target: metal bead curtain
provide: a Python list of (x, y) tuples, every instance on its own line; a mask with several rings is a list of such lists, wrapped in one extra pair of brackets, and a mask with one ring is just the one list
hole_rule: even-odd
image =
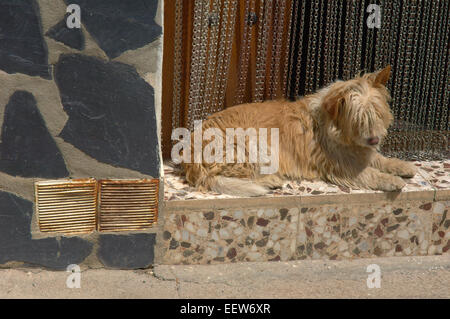
[[(292, 27), (292, 34), (287, 96), (305, 95), (312, 92), (336, 79), (349, 79), (361, 71), (376, 71), (389, 64), (393, 67), (391, 77), (388, 85), (392, 98), (391, 106), (395, 116), (395, 122), (382, 149), (385, 154), (408, 159), (440, 159), (449, 157), (449, 96), (450, 92), (449, 75), (449, 49), (448, 38), (450, 31), (449, 0), (369, 0), (365, 1), (347, 0), (320, 0), (304, 1), (296, 0), (294, 4), (294, 21)], [(369, 28), (366, 22), (372, 11), (366, 12), (369, 4), (378, 4), (381, 9), (381, 28)]]
[[(348, 79), (363, 71), (374, 71), (391, 64), (392, 72), (388, 86), (393, 99), (391, 104), (396, 120), (382, 149), (385, 154), (410, 159), (436, 159), (449, 158), (449, 96), (450, 92), (449, 73), (449, 51), (450, 1), (446, 0), (222, 0), (193, 0), (192, 23), (186, 26), (183, 15), (183, 7), (188, 1), (176, 0), (174, 35), (172, 104), (171, 121), (172, 127), (186, 126), (193, 129), (193, 122), (232, 105), (283, 97), (292, 98), (310, 93), (337, 79)], [(381, 28), (369, 28), (366, 21), (371, 13), (367, 9), (370, 4), (377, 4), (381, 9)], [(182, 84), (189, 80), (188, 96), (184, 100), (180, 95)], [(190, 50), (189, 61), (183, 60), (182, 51)], [(186, 47), (186, 34), (192, 34), (191, 45)], [(184, 73), (182, 60), (189, 64), (189, 72)], [(188, 26), (191, 33), (185, 31)]]

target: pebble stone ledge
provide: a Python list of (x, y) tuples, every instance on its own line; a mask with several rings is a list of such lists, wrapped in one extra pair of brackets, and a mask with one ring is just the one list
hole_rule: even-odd
[[(299, 183), (290, 195), (280, 194), (257, 198), (234, 198), (211, 193), (203, 193), (198, 196), (178, 177), (170, 174), (166, 166), (165, 202), (164, 206), (165, 216), (159, 247), (162, 251), (160, 264), (207, 264), (249, 261), (280, 261), (310, 259), (329, 259), (333, 260), (393, 256), (439, 255), (450, 253), (450, 185), (449, 180), (450, 160), (432, 162), (416, 162), (420, 172), (413, 180), (409, 180), (407, 188), (401, 193), (390, 193), (339, 189), (335, 186), (322, 183)], [(176, 199), (179, 190), (172, 187), (176, 183), (182, 184), (187, 195), (192, 198)], [(285, 186), (278, 192), (282, 193), (290, 187)]]

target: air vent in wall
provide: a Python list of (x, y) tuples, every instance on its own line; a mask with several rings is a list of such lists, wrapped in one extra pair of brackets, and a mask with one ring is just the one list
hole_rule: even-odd
[(39, 227), (41, 232), (83, 233), (93, 232), (96, 228), (97, 189), (97, 182), (92, 179), (86, 179), (82, 180), (46, 181), (35, 182), (36, 208)]
[(142, 180), (103, 180), (99, 181), (99, 192), (98, 231), (113, 231), (140, 230), (149, 228), (157, 221), (158, 209), (158, 195), (159, 179), (146, 179)]

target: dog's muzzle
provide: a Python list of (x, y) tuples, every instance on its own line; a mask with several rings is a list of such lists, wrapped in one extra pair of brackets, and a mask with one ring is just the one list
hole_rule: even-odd
[(370, 137), (372, 138), (368, 138), (367, 141), (368, 144), (374, 146), (372, 145), (377, 145), (379, 142), (379, 138), (377, 137)]

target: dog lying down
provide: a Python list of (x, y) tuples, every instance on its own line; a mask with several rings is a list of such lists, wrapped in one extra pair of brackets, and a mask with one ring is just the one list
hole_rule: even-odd
[[(270, 189), (281, 187), (286, 180), (318, 179), (338, 185), (359, 189), (369, 189), (387, 191), (400, 191), (406, 184), (402, 177), (412, 178), (416, 173), (416, 167), (410, 163), (397, 159), (384, 157), (377, 151), (394, 118), (388, 104), (390, 96), (385, 86), (389, 78), (391, 67), (388, 66), (379, 72), (365, 74), (346, 81), (337, 81), (313, 94), (301, 98), (295, 101), (277, 100), (233, 106), (210, 116), (201, 124), (202, 131), (212, 128), (220, 130), (224, 140), (218, 145), (226, 145), (238, 153), (245, 154), (245, 159), (240, 161), (206, 161), (202, 159), (189, 163), (184, 162), (181, 166), (189, 184), (202, 191), (209, 190), (221, 193), (240, 196), (258, 196), (266, 194)], [(273, 143), (277, 143), (278, 163), (276, 172), (262, 173), (262, 163), (249, 160), (256, 150), (250, 149), (248, 135), (243, 147), (238, 145), (237, 138), (230, 141), (225, 139), (227, 128), (254, 128), (260, 138), (261, 133), (276, 128), (278, 133), (278, 139), (265, 137), (270, 150)], [(211, 141), (203, 139), (200, 143), (203, 148)], [(194, 150), (194, 138), (191, 139), (191, 155)]]

